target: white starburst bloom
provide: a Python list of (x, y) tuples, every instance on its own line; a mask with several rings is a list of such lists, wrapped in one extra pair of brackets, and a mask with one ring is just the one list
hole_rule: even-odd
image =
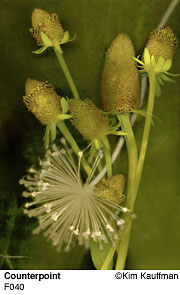
[[(67, 148), (59, 150), (54, 144), (52, 150), (46, 151), (45, 159), (40, 161), (40, 169), (38, 170), (31, 168), (27, 176), (20, 180), (20, 184), (24, 185), (26, 189), (23, 193), (23, 197), (32, 197), (33, 201), (26, 203), (24, 211), (29, 217), (38, 217), (39, 221), (39, 225), (32, 233), (39, 233), (42, 229), (46, 237), (52, 241), (54, 246), (57, 246), (57, 251), (62, 249), (69, 250), (74, 240), (78, 240), (79, 244), (88, 247), (90, 239), (98, 242), (101, 250), (103, 247), (103, 243), (111, 242), (114, 247), (118, 237), (117, 231), (119, 227), (124, 227), (124, 220), (118, 214), (129, 210), (122, 207), (106, 199), (99, 196), (95, 186), (91, 185), (91, 180), (96, 167), (92, 167), (92, 173), (84, 184), (80, 175), (80, 161), (78, 168), (75, 164), (70, 152)], [(94, 166), (99, 165), (97, 160)], [(103, 156), (100, 153), (99, 160)]]

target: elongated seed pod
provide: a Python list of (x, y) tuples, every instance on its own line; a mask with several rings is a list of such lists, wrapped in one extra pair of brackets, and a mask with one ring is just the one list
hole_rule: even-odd
[(56, 121), (56, 119), (61, 112), (61, 98), (60, 98), (51, 84), (47, 82), (41, 82), (37, 80), (28, 78), (25, 85), (25, 90), (26, 96), (23, 97), (24, 102), (26, 105), (29, 111), (31, 111), (35, 116), (43, 125), (47, 125), (51, 123)]
[(122, 174), (117, 174), (97, 184), (96, 189), (100, 197), (107, 199), (117, 204), (119, 204), (121, 203), (123, 199), (123, 195), (125, 183), (124, 175)]
[(166, 27), (166, 28), (155, 30), (151, 33), (147, 43), (146, 46), (146, 47), (149, 51), (150, 55), (154, 55), (154, 56), (156, 60), (161, 56), (166, 60), (167, 59), (172, 59), (176, 51), (176, 47), (178, 46), (178, 42), (171, 28), (170, 27)]
[(35, 39), (36, 39), (37, 43), (39, 46), (43, 45), (43, 41), (42, 41), (40, 33), (42, 32), (46, 34), (52, 43), (59, 43), (63, 37), (64, 33), (64, 31), (60, 23), (58, 16), (55, 14), (50, 14), (46, 11), (39, 9), (34, 9), (32, 13), (32, 27), (30, 30), (30, 31)]
[(135, 53), (132, 42), (128, 36), (124, 34), (120, 34), (112, 43), (110, 47), (107, 52), (105, 62), (102, 78), (101, 88), (102, 92), (102, 98), (104, 109), (111, 112), (129, 112), (133, 109), (139, 106), (140, 86), (138, 76), (138, 72), (136, 67), (136, 63), (133, 59)]
[(94, 140), (95, 138), (99, 138), (104, 135), (108, 133), (109, 128), (107, 119), (102, 115), (100, 111), (91, 100), (87, 99), (83, 100), (77, 99), (70, 99), (69, 102), (69, 106), (70, 112), (73, 116), (72, 121), (72, 123), (78, 131), (82, 134), (85, 139), (90, 140)]

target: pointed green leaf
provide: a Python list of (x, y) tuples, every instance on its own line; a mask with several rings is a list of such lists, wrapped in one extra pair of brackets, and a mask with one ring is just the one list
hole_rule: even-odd
[(155, 69), (155, 70), (157, 73), (162, 71), (163, 67), (163, 66), (165, 62), (164, 58), (163, 58), (161, 55), (158, 59)]
[(60, 44), (64, 44), (68, 42), (69, 42), (69, 33), (67, 30), (64, 34), (64, 35), (60, 43)]
[(162, 71), (166, 72), (171, 68), (172, 64), (172, 60), (171, 59), (167, 59), (164, 64), (162, 70)]
[(40, 32), (41, 38), (43, 42), (46, 47), (49, 47), (53, 46), (52, 42), (50, 41), (48, 37), (44, 32)]
[(67, 113), (69, 110), (69, 105), (67, 100), (63, 97), (61, 99), (61, 105), (63, 114)]
[(46, 46), (42, 46), (42, 47), (35, 51), (32, 51), (32, 53), (39, 54), (43, 53), (48, 47)]
[(156, 67), (156, 63), (155, 58), (152, 54), (151, 59), (151, 66), (154, 70)]
[(176, 81), (170, 78), (166, 75), (165, 74), (161, 74), (161, 79), (166, 82), (171, 82), (175, 83)]
[(61, 121), (69, 119), (73, 117), (72, 115), (68, 114), (62, 114), (58, 115), (57, 121)]
[(180, 74), (175, 74), (167, 72), (165, 74), (169, 76), (176, 77), (180, 76)]
[[(103, 248), (101, 251), (99, 248), (99, 243), (96, 242), (91, 240), (90, 245), (91, 256), (95, 267), (96, 267), (96, 269), (100, 270), (104, 262), (111, 247), (111, 245), (110, 243), (106, 244), (103, 243)], [(112, 270), (113, 266), (113, 261), (112, 259), (109, 265), (108, 270)]]
[(150, 64), (150, 57), (149, 50), (146, 48), (145, 47), (144, 54), (144, 61), (146, 66), (149, 66)]

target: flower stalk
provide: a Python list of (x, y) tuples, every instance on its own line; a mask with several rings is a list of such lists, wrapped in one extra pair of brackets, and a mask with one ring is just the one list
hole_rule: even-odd
[(131, 122), (130, 124), (129, 114), (119, 114), (121, 115), (117, 115), (119, 120), (121, 123), (122, 130), (127, 133), (127, 136), (125, 136), (126, 146), (127, 146), (129, 163), (128, 174), (128, 179), (127, 198), (127, 203), (128, 205), (129, 201), (131, 193), (131, 189), (133, 186), (136, 173), (138, 159), (138, 155), (136, 142), (133, 130), (132, 129)]
[[(133, 184), (129, 200), (128, 199), (128, 203), (129, 209), (133, 211), (139, 187), (142, 174), (147, 147), (149, 136), (152, 118), (153, 106), (154, 106), (155, 90), (156, 82), (155, 78), (155, 74), (151, 73), (150, 75), (149, 73), (149, 86), (150, 84), (149, 93), (148, 104), (147, 113), (144, 130), (143, 135), (140, 152), (134, 184)], [(129, 223), (126, 219), (126, 230), (122, 233), (120, 242), (119, 246), (117, 250), (118, 252), (118, 256), (116, 265), (116, 269), (119, 270), (123, 270), (124, 268), (127, 255), (130, 237), (132, 223), (132, 219), (129, 219)], [(125, 218), (127, 219), (128, 217)]]
[(55, 53), (62, 70), (63, 71), (68, 83), (74, 97), (75, 98), (80, 98), (79, 94), (76, 87), (69, 70), (67, 65), (63, 56), (63, 53), (61, 49), (59, 44), (55, 44), (53, 47)]

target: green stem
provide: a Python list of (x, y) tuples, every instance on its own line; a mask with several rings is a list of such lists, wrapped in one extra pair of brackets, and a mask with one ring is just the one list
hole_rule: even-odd
[(53, 46), (54, 50), (54, 51), (61, 67), (64, 73), (71, 90), (73, 94), (74, 98), (80, 98), (79, 94), (73, 80), (66, 63), (61, 50), (59, 44), (57, 44)]
[[(149, 83), (150, 87), (149, 91), (148, 106), (146, 119), (145, 124), (142, 141), (141, 147), (137, 169), (136, 176), (134, 182), (133, 188), (131, 192), (131, 196), (129, 204), (129, 208), (132, 212), (134, 210), (134, 206), (142, 174), (142, 173), (147, 147), (149, 135), (151, 124), (153, 108), (154, 104), (155, 90), (155, 75), (153, 74), (149, 74)], [(117, 270), (123, 270), (124, 268), (127, 255), (130, 237), (131, 228), (132, 224), (132, 220), (129, 219), (129, 221), (123, 234), (120, 243), (118, 253), (119, 253), (117, 262), (116, 267)]]
[(122, 130), (128, 134), (125, 137), (125, 139), (127, 147), (129, 163), (128, 172), (128, 181), (127, 198), (126, 202), (127, 204), (128, 209), (129, 207), (130, 199), (131, 195), (131, 191), (134, 183), (134, 180), (136, 172), (138, 157), (137, 147), (135, 138), (130, 121), (129, 116), (129, 114), (121, 114), (117, 116), (121, 124)]
[[(129, 119), (129, 115), (127, 114), (121, 114), (117, 116), (121, 124), (122, 130), (128, 134), (125, 137), (127, 147), (128, 151), (129, 163), (128, 180), (128, 184), (127, 203), (127, 207), (129, 208), (130, 199), (133, 185), (137, 166), (138, 157), (136, 141), (134, 135), (131, 124)], [(116, 249), (112, 247), (109, 252), (107, 256), (101, 269), (108, 269), (109, 264), (113, 257), (116, 250), (117, 250), (118, 256), (117, 262), (119, 259), (119, 248)], [(123, 235), (123, 233), (120, 229), (118, 235), (120, 240), (120, 235)], [(125, 219), (129, 218), (130, 217), (126, 216)]]
[[(71, 134), (63, 121), (62, 121), (58, 123), (57, 122), (57, 126), (68, 142), (77, 156), (80, 156), (78, 155), (81, 150), (79, 148), (76, 142)], [(86, 170), (87, 175), (90, 175), (91, 171), (91, 168), (87, 162), (83, 157), (81, 161), (83, 167), (84, 167), (85, 172)]]
[[(128, 174), (128, 184), (127, 195), (126, 204), (129, 209), (132, 210), (130, 207), (135, 178), (136, 176), (136, 172), (138, 160), (138, 155), (136, 142), (132, 128), (129, 117), (129, 114), (124, 114), (122, 115), (118, 115), (118, 118), (121, 123), (122, 130), (128, 134), (125, 137), (127, 147), (129, 163)], [(124, 232), (122, 233), (122, 237), (119, 245), (117, 249), (118, 256), (117, 259), (116, 267), (120, 267), (121, 262), (126, 260), (126, 255), (122, 256), (122, 253), (126, 253), (126, 249), (128, 249), (130, 230), (132, 221), (131, 217), (127, 216), (125, 218), (126, 228)], [(121, 241), (123, 240), (124, 242)]]
[(147, 113), (144, 130), (141, 147), (138, 164), (137, 168), (137, 172), (135, 180), (134, 192), (135, 198), (134, 196), (134, 201), (132, 198), (131, 204), (132, 208), (134, 205), (135, 199), (138, 191), (142, 174), (144, 163), (147, 147), (149, 136), (152, 119), (152, 116), (154, 104), (155, 91), (156, 81), (155, 76), (152, 72), (152, 74), (149, 74), (149, 83), (150, 87), (149, 91), (148, 106)]

